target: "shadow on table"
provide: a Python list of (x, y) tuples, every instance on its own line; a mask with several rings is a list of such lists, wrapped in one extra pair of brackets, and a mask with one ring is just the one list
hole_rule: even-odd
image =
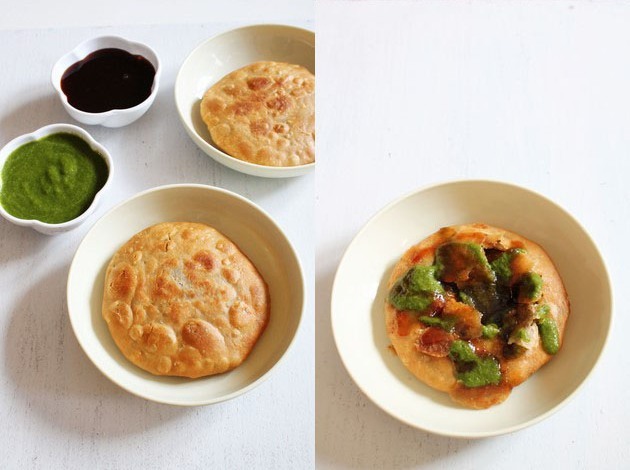
[(105, 378), (91, 363), (80, 347), (72, 331), (67, 312), (65, 290), (69, 266), (65, 265), (38, 279), (31, 280), (32, 286), (16, 304), (12, 312), (5, 312), (12, 316), (5, 334), (5, 365), (9, 378), (15, 383), (13, 400), (26, 402), (21, 408), (25, 408), (41, 417), (43, 421), (59, 432), (103, 437), (136, 434), (181, 418), (188, 414), (194, 413), (194, 409), (156, 404), (136, 397), (122, 390)]
[[(50, 93), (39, 95), (28, 100), (9, 110), (4, 110), (0, 119), (0, 135), (2, 136), (0, 144), (4, 145), (14, 138), (20, 135), (31, 132), (46, 125), (61, 122), (78, 124), (65, 111), (60, 102), (58, 97), (53, 92), (51, 86)], [(23, 96), (30, 96), (30, 91), (25, 91)]]
[[(339, 357), (332, 334), (330, 315), (331, 292), (337, 264), (318, 273), (316, 281), (316, 402), (317, 406), (316, 423), (316, 460), (318, 468), (336, 467), (353, 468), (409, 468), (438, 462), (447, 459), (450, 455), (466, 451), (470, 446), (483, 445), (483, 441), (456, 439), (439, 436), (415, 429), (399, 422), (374, 405), (358, 388), (350, 378)], [(317, 254), (317, 259), (339, 259), (339, 249), (330, 249)]]

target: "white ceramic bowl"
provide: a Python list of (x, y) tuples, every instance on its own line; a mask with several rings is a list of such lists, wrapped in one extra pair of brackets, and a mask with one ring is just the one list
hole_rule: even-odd
[[(516, 431), (550, 416), (569, 400), (583, 384), (600, 358), (610, 330), (612, 315), (612, 291), (605, 264), (593, 241), (576, 220), (552, 201), (529, 190), (505, 183), (486, 181), (460, 181), (431, 186), (398, 199), (377, 213), (358, 234), (349, 246), (338, 268), (332, 294), (332, 323), (335, 341), (344, 365), (361, 390), (378, 406), (394, 417), (412, 426), (434, 433), (457, 437), (478, 438)], [(566, 327), (564, 343), (557, 356), (523, 384), (517, 387), (503, 404), (484, 410), (465, 409), (452, 402), (447, 394), (433, 390), (416, 379), (388, 349), (389, 341), (385, 331), (384, 308), (387, 280), (395, 264), (409, 247), (445, 225), (482, 222), (511, 230), (541, 244), (554, 261), (564, 281), (571, 303), (571, 313)]]
[[(158, 92), (161, 70), (160, 62), (155, 50), (144, 44), (130, 41), (121, 37), (113, 36), (102, 36), (86, 40), (64, 55), (54, 64), (51, 75), (51, 81), (64, 107), (71, 117), (82, 123), (90, 125), (100, 125), (113, 128), (125, 126), (139, 119), (151, 106)], [(69, 104), (67, 97), (61, 88), (61, 80), (64, 73), (71, 65), (83, 59), (91, 53), (104, 48), (115, 48), (124, 50), (135, 55), (141, 55), (151, 63), (155, 69), (155, 75), (150, 96), (141, 103), (133, 107), (124, 109), (114, 109), (106, 112), (96, 113), (85, 112), (76, 108)]]
[[(75, 218), (66, 222), (55, 224), (47, 223), (31, 219), (32, 220), (21, 219), (10, 214), (0, 205), (0, 213), (4, 218), (17, 225), (33, 228), (39, 232), (49, 235), (57, 234), (71, 230), (75, 228), (88, 218), (94, 211), (98, 204), (103, 193), (111, 181), (114, 170), (112, 158), (106, 148), (96, 141), (88, 132), (81, 128), (70, 124), (59, 123), (45, 126), (31, 133), (22, 135), (12, 140), (3, 147), (0, 151), (0, 172), (10, 154), (19, 147), (25, 144), (55, 133), (69, 133), (78, 136), (88, 143), (91, 148), (102, 156), (108, 168), (108, 176), (104, 185), (96, 194), (91, 204), (82, 214)], [(0, 187), (3, 182), (0, 178)]]
[[(69, 271), (67, 290), (68, 309), (72, 327), (81, 346), (98, 369), (115, 383), (130, 392), (156, 402), (180, 405), (204, 405), (233, 398), (255, 387), (265, 379), (291, 346), (300, 324), (305, 303), (305, 284), (299, 259), (287, 237), (268, 214), (247, 199), (223, 189), (200, 185), (172, 185), (154, 188), (141, 193), (115, 207), (99, 220), (87, 234), (77, 250)], [(255, 265), (268, 284), (271, 301), (271, 314), (269, 324), (249, 356), (239, 367), (227, 373), (193, 380), (184, 378), (155, 376), (137, 367), (127, 360), (117, 348), (101, 315), (102, 294), (106, 268), (114, 253), (134, 234), (151, 225), (169, 221), (187, 221), (205, 223), (214, 227), (233, 240)]]
[(275, 25), (253, 25), (229, 31), (209, 39), (197, 46), (184, 61), (177, 76), (175, 87), (175, 101), (178, 112), (187, 133), (200, 149), (215, 160), (230, 168), (250, 175), (274, 178), (299, 176), (313, 170), (316, 163), (290, 167), (274, 167), (255, 164), (243, 161), (226, 154), (215, 145), (200, 115), (200, 102), (208, 88), (229, 73), (254, 62), (265, 60), (285, 62), (301, 65), (315, 73), (315, 37), (313, 32), (291, 26)]

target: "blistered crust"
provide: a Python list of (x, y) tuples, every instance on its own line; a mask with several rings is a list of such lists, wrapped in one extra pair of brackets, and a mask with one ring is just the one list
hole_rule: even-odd
[(315, 159), (315, 76), (302, 66), (277, 62), (257, 62), (230, 73), (206, 91), (201, 103), (200, 112), (213, 140), (223, 151), (236, 158), (252, 163), (269, 166), (295, 166), (312, 163)]
[[(448, 393), (454, 401), (470, 408), (482, 409), (501, 403), (509, 396), (511, 389), (524, 381), (553, 357), (543, 350), (539, 335), (531, 339), (533, 345), (524, 354), (516, 358), (503, 358), (500, 340), (478, 339), (472, 341), (478, 351), (484, 351), (500, 359), (502, 378), (500, 384), (474, 388), (466, 387), (456, 380), (455, 369), (452, 361), (447, 357), (434, 357), (421, 353), (416, 346), (419, 337), (427, 329), (418, 320), (406, 326), (404, 331), (400, 330), (396, 309), (386, 301), (385, 305), (386, 329), (396, 353), (405, 366), (419, 379), (431, 387)], [(562, 281), (551, 259), (539, 245), (513, 232), (483, 224), (468, 224), (443, 228), (409, 249), (395, 266), (388, 282), (388, 289), (414, 265), (433, 265), (436, 249), (444, 243), (451, 241), (476, 243), (487, 249), (498, 249), (503, 251), (513, 248), (524, 248), (533, 263), (532, 270), (543, 277), (542, 303), (549, 305), (550, 312), (557, 324), (560, 344), (563, 340), (565, 326), (569, 313), (569, 301)]]
[(270, 303), (267, 286), (255, 267), (236, 245), (216, 230), (204, 224), (178, 222), (158, 224), (136, 234), (114, 255), (107, 269), (103, 296), (102, 313), (114, 340), (124, 355), (137, 366), (154, 374), (180, 376), (193, 378), (226, 372), (241, 364), (251, 351), (267, 324), (270, 312)]

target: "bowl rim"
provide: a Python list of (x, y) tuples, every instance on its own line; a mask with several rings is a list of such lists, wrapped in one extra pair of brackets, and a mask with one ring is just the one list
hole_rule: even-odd
[[(139, 192), (119, 203), (106, 212), (89, 230), (78, 245), (69, 267), (66, 288), (66, 302), (68, 310), (68, 314), (74, 335), (83, 351), (93, 364), (104, 376), (124, 390), (136, 396), (152, 402), (185, 407), (210, 405), (233, 399), (250, 391), (265, 382), (286, 358), (291, 350), (293, 349), (304, 323), (304, 313), (307, 303), (307, 286), (301, 261), (297, 251), (287, 235), (269, 213), (252, 201), (247, 198), (229, 190), (210, 185), (191, 183), (176, 183), (153, 187)], [(77, 334), (77, 329), (70, 311), (70, 296), (72, 276), (74, 272), (78, 254), (89, 236), (97, 229), (104, 219), (126, 204), (155, 192), (183, 189), (197, 189), (221, 193), (234, 198), (247, 205), (259, 212), (266, 218), (284, 239), (296, 264), (299, 274), (299, 282), (302, 293), (302, 299), (298, 312), (299, 318), (293, 335), (284, 351), (274, 364), (259, 377), (255, 380), (243, 387), (226, 395), (210, 399), (183, 402), (176, 399), (160, 399), (148, 396), (141, 391), (129, 386), (122, 380), (118, 379), (102, 368), (100, 364), (93, 359), (90, 348), (87, 348), (81, 335)]]
[[(81, 138), (97, 153), (102, 157), (108, 168), (108, 174), (105, 183), (96, 193), (90, 205), (77, 217), (61, 223), (49, 223), (34, 219), (25, 219), (17, 217), (7, 212), (0, 202), (0, 215), (16, 225), (42, 229), (50, 233), (69, 229), (77, 226), (90, 216), (98, 203), (104, 191), (111, 183), (114, 172), (113, 160), (108, 150), (84, 129), (73, 124), (63, 123), (49, 124), (29, 133), (19, 135), (11, 140), (0, 149), (0, 174), (8, 158), (15, 150), (26, 144), (57, 133), (70, 133)], [(2, 180), (0, 176), (0, 189), (2, 185)]]
[[(106, 118), (123, 114), (131, 114), (142, 109), (154, 100), (158, 92), (162, 68), (160, 59), (156, 51), (145, 43), (130, 40), (118, 35), (103, 35), (89, 38), (77, 44), (74, 48), (60, 56), (58, 60), (53, 64), (50, 77), (53, 86), (59, 97), (64, 105), (83, 118)], [(67, 67), (57, 76), (57, 70), (61, 62), (73, 56), (81, 57), (71, 63), (75, 63), (82, 60), (88, 55), (106, 47), (91, 47), (88, 53), (79, 55), (77, 51), (90, 42), (98, 43), (100, 41), (111, 41), (123, 43), (125, 46), (117, 47), (131, 53), (129, 49), (135, 47), (149, 52), (153, 57), (144, 57), (155, 67), (155, 72), (150, 95), (141, 102), (134, 106), (129, 108), (116, 108), (102, 112), (91, 112), (80, 110), (69, 103), (68, 98), (61, 88), (61, 79)]]
[[(590, 234), (580, 222), (566, 209), (546, 196), (536, 191), (515, 183), (494, 179), (462, 178), (458, 179), (448, 179), (428, 184), (407, 192), (388, 203), (370, 217), (352, 239), (346, 248), (340, 260), (334, 277), (331, 291), (330, 312), (331, 328), (336, 349), (344, 368), (355, 384), (368, 399), (377, 407), (393, 418), (411, 427), (438, 435), (457, 438), (474, 439), (496, 436), (515, 432), (534, 425), (551, 416), (569, 403), (590, 379), (600, 363), (605, 351), (609, 348), (610, 338), (615, 315), (614, 293), (609, 271), (605, 258)], [(592, 245), (603, 267), (603, 274), (608, 288), (606, 294), (610, 301), (609, 321), (602, 347), (598, 352), (592, 366), (581, 382), (559, 403), (534, 418), (519, 424), (491, 431), (479, 432), (451, 432), (424, 427), (384, 408), (365, 390), (355, 376), (341, 352), (339, 333), (336, 332), (333, 312), (341, 267), (344, 263), (360, 237), (384, 214), (403, 201), (423, 192), (438, 188), (470, 183), (475, 184), (488, 184), (516, 189), (540, 198), (554, 207), (575, 223)]]
[[(250, 174), (254, 174), (260, 172), (272, 173), (279, 177), (284, 176), (294, 176), (292, 175), (282, 175), (282, 173), (295, 173), (296, 171), (305, 172), (312, 170), (316, 165), (315, 161), (307, 164), (294, 166), (281, 166), (277, 167), (257, 164), (238, 159), (226, 153), (217, 147), (207, 142), (204, 138), (199, 135), (195, 129), (188, 125), (183, 110), (184, 107), (179, 96), (178, 89), (178, 84), (183, 73), (184, 68), (196, 53), (209, 43), (227, 35), (252, 29), (263, 28), (261, 29), (279, 28), (307, 34), (313, 38), (313, 48), (315, 48), (315, 32), (309, 29), (292, 25), (273, 23), (247, 24), (246, 25), (220, 32), (198, 43), (185, 58), (182, 62), (177, 73), (173, 89), (175, 101), (175, 107), (181, 122), (189, 135), (198, 146), (205, 147), (201, 149), (207, 154), (207, 151), (216, 152), (223, 158), (231, 163), (230, 168)], [(242, 169), (237, 170), (233, 167), (242, 167)]]

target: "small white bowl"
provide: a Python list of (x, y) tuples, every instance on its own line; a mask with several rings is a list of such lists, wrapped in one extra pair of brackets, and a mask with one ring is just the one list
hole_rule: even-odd
[(229, 31), (209, 39), (197, 46), (185, 60), (180, 69), (175, 83), (175, 101), (178, 112), (187, 133), (200, 149), (215, 160), (234, 170), (254, 176), (274, 178), (291, 177), (302, 175), (313, 170), (316, 163), (289, 167), (276, 167), (253, 164), (233, 157), (219, 149), (213, 141), (207, 128), (200, 115), (200, 102), (208, 88), (229, 73), (257, 61), (277, 61), (301, 65), (315, 73), (315, 34), (311, 31), (286, 25), (253, 25)]
[[(355, 237), (341, 260), (333, 286), (331, 312), (334, 338), (344, 365), (358, 386), (375, 404), (394, 417), (410, 425), (433, 433), (455, 437), (478, 438), (512, 432), (541, 421), (562, 407), (580, 389), (601, 357), (610, 331), (612, 319), (612, 291), (604, 260), (586, 230), (567, 212), (549, 199), (527, 189), (501, 182), (471, 180), (450, 182), (425, 188), (396, 200), (377, 213)], [(505, 402), (486, 410), (465, 409), (451, 401), (447, 394), (432, 389), (415, 378), (388, 348), (390, 343), (385, 330), (384, 309), (388, 278), (394, 265), (408, 248), (443, 226), (481, 222), (514, 231), (540, 244), (552, 258), (564, 282), (571, 304), (562, 347), (558, 354), (524, 383), (514, 389)]]
[[(54, 64), (51, 75), (51, 81), (64, 107), (71, 117), (82, 123), (90, 125), (99, 125), (112, 128), (125, 126), (139, 119), (151, 106), (158, 92), (161, 70), (160, 61), (155, 51), (145, 44), (134, 42), (115, 36), (103, 36), (86, 40), (64, 55)], [(96, 51), (105, 48), (115, 48), (124, 50), (135, 55), (141, 55), (151, 63), (155, 69), (155, 74), (151, 94), (141, 103), (133, 107), (124, 109), (114, 109), (106, 112), (96, 113), (85, 112), (76, 108), (69, 104), (67, 97), (61, 88), (61, 80), (64, 73), (70, 66)]]
[[(111, 181), (114, 170), (112, 158), (106, 148), (99, 143), (85, 130), (77, 126), (69, 124), (59, 123), (45, 126), (31, 133), (22, 135), (12, 140), (3, 147), (0, 151), (0, 172), (10, 154), (19, 147), (25, 144), (56, 133), (67, 133), (75, 135), (83, 139), (96, 152), (101, 155), (108, 168), (108, 176), (106, 181), (102, 188), (96, 193), (90, 206), (79, 216), (69, 221), (57, 224), (46, 223), (38, 220), (29, 220), (18, 218), (10, 214), (0, 205), (0, 214), (9, 221), (17, 225), (34, 228), (37, 231), (47, 235), (52, 235), (65, 232), (74, 229), (89, 217), (94, 211), (98, 204), (103, 193)], [(3, 183), (0, 177), (0, 188)]]
[[(210, 404), (230, 399), (254, 388), (265, 380), (292, 344), (300, 325), (305, 303), (305, 283), (299, 259), (289, 240), (272, 218), (260, 208), (245, 198), (229, 191), (209, 186), (180, 184), (159, 187), (140, 193), (115, 207), (94, 224), (78, 248), (70, 267), (67, 288), (68, 312), (74, 332), (83, 350), (101, 372), (124, 389), (146, 399), (163, 403), (189, 406)], [(113, 255), (134, 234), (152, 225), (169, 221), (187, 221), (205, 223), (214, 227), (235, 242), (257, 268), (268, 284), (271, 302), (271, 312), (269, 324), (249, 356), (240, 366), (227, 373), (197, 379), (157, 376), (138, 368), (124, 357), (115, 344), (101, 313), (102, 298), (106, 268)]]

